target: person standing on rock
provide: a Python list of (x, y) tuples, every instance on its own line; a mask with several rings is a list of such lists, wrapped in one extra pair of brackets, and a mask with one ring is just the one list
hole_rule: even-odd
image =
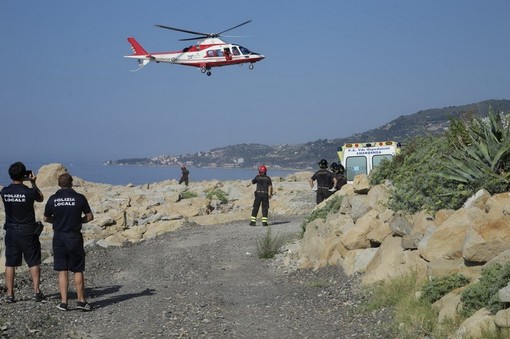
[(337, 180), (332, 172), (328, 168), (328, 163), (326, 159), (321, 159), (318, 163), (320, 169), (310, 178), (309, 182), (311, 187), (314, 188), (314, 181), (317, 181), (316, 203), (319, 204), (326, 199), (332, 194), (330, 190), (335, 188), (337, 184)]
[(182, 184), (184, 182), (186, 186), (188, 186), (189, 180), (189, 174), (190, 174), (189, 170), (187, 170), (185, 166), (182, 166), (181, 169), (181, 177), (179, 181), (179, 184)]
[(49, 198), (46, 204), (44, 214), (44, 221), (52, 223), (54, 234), (52, 243), (54, 255), (54, 270), (58, 272), (58, 282), (61, 299), (61, 303), (56, 307), (60, 310), (65, 311), (68, 309), (68, 288), (69, 282), (68, 271), (74, 272), (74, 280), (77, 296), (77, 304), (76, 308), (85, 311), (91, 311), (93, 307), (86, 301), (85, 294), (84, 273), (85, 267), (85, 253), (83, 243), (83, 237), (81, 232), (82, 224), (92, 221), (94, 217), (88, 202), (84, 195), (76, 192), (72, 187), (73, 177), (68, 173), (64, 173), (59, 176), (58, 181), (60, 188), (56, 193)]
[[(27, 171), (25, 165), (21, 162), (16, 162), (9, 167), (9, 175), (12, 180), (11, 184), (0, 191), (5, 210), (5, 223), (4, 228), (6, 232), (4, 237), (6, 262), (5, 265), (5, 277), (7, 292), (4, 302), (11, 303), (15, 302), (14, 290), (15, 266), (21, 266), (23, 256), (29, 268), (33, 286), (34, 293), (33, 300), (40, 302), (46, 299), (40, 289), (40, 280), (41, 246), (39, 239), (39, 235), (36, 231), (36, 223), (34, 207), (34, 201), (41, 202), (44, 200), (43, 194), (36, 185), (36, 177), (31, 171)], [(23, 180), (30, 180), (32, 188), (30, 188), (23, 184)]]
[(267, 174), (267, 168), (264, 164), (258, 167), (259, 174), (252, 180), (252, 184), (256, 184), (256, 190), (253, 195), (255, 195), (251, 217), (249, 226), (256, 226), (257, 217), (260, 206), (262, 205), (262, 226), (268, 226), (268, 222), (269, 200), (273, 194), (273, 190), (271, 178)]

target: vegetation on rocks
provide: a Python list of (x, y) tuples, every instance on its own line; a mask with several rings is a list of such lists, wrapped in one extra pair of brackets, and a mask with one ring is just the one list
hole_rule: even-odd
[(391, 209), (396, 211), (401, 210), (413, 213), (423, 209), (436, 210), (443, 208), (452, 209), (458, 208), (464, 202), (464, 198), (450, 193), (455, 189), (455, 184), (445, 179), (437, 177), (431, 174), (445, 169), (444, 165), (438, 160), (449, 151), (444, 137), (419, 137), (411, 141), (403, 148), (402, 152), (391, 161), (384, 161), (376, 170), (371, 173), (371, 183), (375, 185), (380, 183), (387, 179), (392, 180), (393, 186), (388, 204)]
[(434, 277), (423, 286), (422, 291), (421, 299), (426, 301), (430, 303), (433, 303), (455, 289), (466, 285), (471, 281), (463, 275), (458, 273), (453, 273), (455, 274), (444, 276)]
[(464, 120), (460, 118), (452, 119), (452, 128), (446, 135), (449, 144), (454, 151), (449, 154), (445, 165), (446, 169), (440, 175), (445, 178), (466, 187), (464, 194), (469, 195), (483, 188), (492, 194), (506, 191), (509, 187), (510, 179), (510, 133), (507, 115), (496, 113), (490, 108), (488, 117), (483, 119), (479, 118), (471, 118)]
[(187, 190), (180, 193), (180, 199), (189, 199), (194, 198), (198, 196), (196, 192), (192, 192), (192, 191)]
[(435, 211), (441, 209), (459, 209), (467, 198), (482, 188), (492, 194), (504, 192), (508, 189), (510, 181), (510, 133), (508, 129), (508, 116), (490, 110), (488, 118), (451, 118), (451, 130), (441, 136), (432, 136), (418, 137), (410, 141), (400, 154), (391, 161), (384, 161), (371, 175), (371, 183), (375, 185), (380, 183), (387, 179), (391, 180), (394, 186), (389, 201), (389, 207), (394, 210), (403, 210), (413, 213), (423, 209)]
[(206, 198), (210, 200), (218, 200), (223, 204), (228, 202), (228, 193), (218, 188), (216, 188), (212, 190), (206, 192)]
[[(393, 310), (394, 316), (392, 324), (393, 337), (401, 339), (430, 338), (451, 338), (451, 335), (468, 316), (468, 314), (463, 313), (452, 319), (447, 319), (442, 323), (438, 324), (438, 312), (433, 308), (432, 303), (455, 288), (465, 286), (467, 278), (459, 274), (455, 274), (436, 279), (432, 282), (422, 282), (414, 272), (381, 283), (369, 286), (364, 291), (366, 298), (364, 309), (369, 312), (379, 309), (385, 308)], [(484, 299), (485, 301), (471, 309), (470, 305), (463, 304), (463, 308), (468, 307), (471, 313), (487, 304), (488, 296), (480, 298), (482, 294), (476, 295), (470, 293), (466, 300), (472, 297), (477, 301)], [(503, 339), (508, 337), (489, 329), (482, 330), (483, 338)], [(490, 276), (503, 277), (501, 268), (491, 271)], [(416, 298), (416, 294), (421, 291), (423, 296)], [(496, 270), (500, 274), (493, 274)], [(500, 287), (495, 289), (496, 293)]]
[(303, 235), (307, 225), (313, 221), (317, 219), (325, 219), (331, 213), (337, 212), (340, 208), (342, 202), (343, 196), (335, 195), (326, 200), (324, 207), (314, 209), (310, 214), (306, 217), (301, 226)]
[(462, 310), (462, 314), (467, 317), (471, 315), (479, 309), (485, 307), (490, 310), (493, 315), (504, 308), (504, 304), (499, 300), (498, 291), (509, 283), (510, 279), (510, 262), (503, 265), (497, 263), (483, 269), (481, 276), (479, 281), (467, 287), (461, 294), (461, 300), (463, 304)]

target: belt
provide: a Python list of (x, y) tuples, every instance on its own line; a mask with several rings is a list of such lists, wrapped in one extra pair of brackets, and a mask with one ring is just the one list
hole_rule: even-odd
[(328, 189), (329, 191), (330, 187), (322, 187), (320, 186), (317, 188), (322, 189)]
[(35, 223), (25, 224), (6, 223), (5, 223), (4, 225), (4, 229), (15, 229), (19, 230), (24, 229), (27, 227), (31, 227), (35, 226)]
[(268, 194), (268, 192), (266, 191), (256, 191), (256, 193), (263, 193)]

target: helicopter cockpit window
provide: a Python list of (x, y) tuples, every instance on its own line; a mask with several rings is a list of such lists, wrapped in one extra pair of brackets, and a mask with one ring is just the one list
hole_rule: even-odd
[(250, 50), (242, 46), (239, 46), (239, 48), (242, 54), (244, 55), (248, 55), (252, 53)]
[(211, 50), (207, 51), (207, 56), (209, 57), (213, 57), (215, 56), (215, 52), (214, 50)]
[(214, 51), (216, 52), (216, 56), (221, 57), (223, 57), (223, 50), (219, 49)]
[(240, 55), (240, 52), (238, 48), (236, 47), (238, 46), (234, 46), (233, 45), (232, 50), (233, 55)]

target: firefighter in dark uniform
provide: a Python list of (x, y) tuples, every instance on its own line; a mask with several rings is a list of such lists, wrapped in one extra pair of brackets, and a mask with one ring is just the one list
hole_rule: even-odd
[(258, 170), (259, 170), (259, 174), (252, 180), (252, 184), (256, 184), (256, 190), (254, 194), (255, 195), (251, 217), (250, 222), (250, 226), (255, 226), (260, 205), (262, 205), (262, 226), (268, 226), (268, 222), (269, 200), (273, 194), (273, 190), (271, 178), (267, 174), (267, 168), (265, 165), (261, 165)]
[(337, 183), (337, 180), (332, 172), (328, 168), (328, 163), (326, 159), (321, 159), (318, 163), (320, 169), (310, 178), (309, 182), (311, 187), (314, 188), (314, 181), (317, 181), (317, 186), (316, 203), (318, 204), (328, 198), (331, 194), (331, 189), (334, 189)]
[(347, 180), (345, 176), (345, 169), (343, 165), (339, 164), (338, 164), (334, 162), (334, 163), (331, 164), (330, 168), (333, 173), (334, 174), (337, 181), (335, 188), (335, 190), (340, 190), (346, 183), (347, 185)]

